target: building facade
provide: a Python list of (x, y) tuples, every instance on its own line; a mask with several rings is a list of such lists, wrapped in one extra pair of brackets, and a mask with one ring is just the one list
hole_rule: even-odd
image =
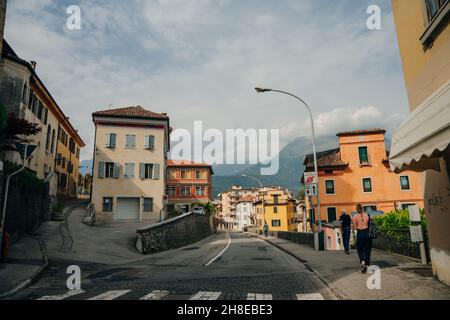
[(165, 193), (165, 185), (167, 154), (170, 148), (169, 136), (170, 132), (169, 119), (165, 113), (156, 113), (139, 106), (93, 112), (92, 116), (95, 127), (95, 141), (93, 161), (93, 179), (91, 193), (91, 202), (95, 207), (97, 220), (104, 221), (144, 221), (156, 222), (160, 220), (160, 213), (163, 208), (163, 197)]
[[(265, 222), (267, 223), (270, 231), (296, 231), (297, 217), (296, 203), (289, 191), (279, 188), (269, 188), (271, 189), (264, 190), (260, 196), (259, 194), (254, 204), (257, 216), (257, 225), (259, 229), (263, 228)], [(263, 202), (263, 197), (264, 199), (264, 205)]]
[[(57, 155), (59, 147), (57, 135), (60, 127), (64, 126), (76, 142), (79, 151), (84, 146), (84, 142), (70, 123), (68, 119), (36, 73), (36, 62), (29, 62), (22, 59), (17, 55), (7, 42), (3, 40), (3, 49), (0, 64), (0, 103), (4, 105), (9, 113), (14, 113), (20, 118), (39, 125), (41, 130), (37, 135), (30, 137), (31, 143), (35, 148), (31, 156), (25, 164), (28, 169), (34, 172), (39, 179), (48, 179), (50, 196), (56, 197), (58, 193)], [(7, 152), (2, 155), (2, 159), (22, 164), (19, 154), (15, 152)], [(73, 175), (78, 175), (78, 168), (73, 167)]]
[[(318, 153), (319, 193), (321, 205), (321, 221), (332, 222), (339, 219), (340, 213), (343, 208), (348, 213), (356, 212), (356, 204), (361, 203), (365, 211), (379, 211), (388, 212), (396, 209), (405, 208), (411, 205), (418, 205), (420, 209), (424, 207), (423, 196), (423, 187), (421, 175), (412, 171), (406, 171), (399, 175), (391, 171), (387, 159), (388, 155), (385, 144), (385, 131), (381, 129), (372, 129), (338, 133), (339, 148)], [(307, 155), (304, 162), (306, 172), (314, 172), (314, 164), (312, 155)], [(311, 204), (316, 208), (316, 197), (311, 197), (313, 201), (307, 201), (306, 205), (312, 221), (317, 221), (319, 217), (312, 217)]]
[(219, 195), (219, 199), (220, 205), (215, 207), (221, 210), (217, 212), (217, 216), (220, 218), (223, 229), (230, 229), (237, 230), (238, 228), (237, 213), (236, 215), (237, 205), (240, 199), (250, 196), (255, 198), (260, 192), (260, 190), (256, 188), (247, 189), (237, 185), (232, 186), (230, 190), (223, 192)]
[(212, 188), (211, 184), (212, 176), (214, 173), (212, 167), (206, 164), (194, 163), (190, 161), (184, 161), (169, 160), (167, 167), (167, 182), (166, 193), (168, 196), (168, 212), (190, 212), (195, 205), (208, 203), (212, 201)]
[(409, 101), (410, 115), (393, 135), (390, 159), (391, 169), (401, 174), (406, 170), (414, 170), (423, 173), (425, 206), (432, 264), (434, 274), (445, 283), (450, 285), (450, 214), (450, 115), (450, 1), (438, 0), (392, 0), (392, 5), (404, 75)]
[(243, 231), (248, 227), (255, 225), (254, 218), (256, 214), (254, 203), (257, 198), (251, 195), (247, 195), (239, 199), (236, 205), (236, 221), (238, 230)]

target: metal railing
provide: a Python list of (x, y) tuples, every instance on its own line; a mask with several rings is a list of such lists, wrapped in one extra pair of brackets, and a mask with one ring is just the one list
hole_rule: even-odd
[[(419, 243), (411, 242), (410, 229), (395, 229), (388, 232), (380, 230), (377, 239), (373, 239), (373, 248), (414, 258), (421, 259), (420, 248)], [(423, 235), (427, 260), (429, 262), (431, 261), (430, 257), (428, 235), (426, 230), (423, 230)]]

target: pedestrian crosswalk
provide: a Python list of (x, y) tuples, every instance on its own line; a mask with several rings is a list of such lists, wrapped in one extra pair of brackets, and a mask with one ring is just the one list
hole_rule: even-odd
[[(144, 295), (136, 297), (136, 293), (132, 295), (132, 290), (126, 290), (112, 290), (100, 293), (97, 293), (91, 296), (89, 293), (84, 290), (70, 290), (64, 293), (53, 295), (46, 295), (38, 298), (35, 300), (62, 300), (72, 298), (70, 299), (85, 300), (114, 300), (120, 298), (142, 300), (159, 300), (168, 299), (171, 294), (168, 290), (154, 290)], [(217, 291), (199, 291), (193, 294), (186, 295), (187, 300), (226, 300), (226, 296), (223, 292)], [(261, 301), (266, 300), (273, 300), (273, 294), (269, 293), (260, 293), (255, 292), (242, 295), (243, 299), (245, 296), (247, 300)], [(296, 298), (296, 300), (325, 300), (324, 296), (320, 293), (299, 293), (292, 296)], [(282, 299), (291, 299), (288, 297), (279, 297)], [(172, 293), (175, 296), (181, 296), (178, 294)]]

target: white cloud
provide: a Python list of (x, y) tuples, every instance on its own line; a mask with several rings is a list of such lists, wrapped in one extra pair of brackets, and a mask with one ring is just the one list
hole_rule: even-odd
[[(89, 146), (82, 151), (82, 159), (91, 158), (94, 129), (90, 115), (93, 111), (113, 106), (144, 105), (157, 112), (168, 112), (173, 127), (191, 129), (195, 120), (203, 120), (206, 128), (256, 128), (280, 128), (283, 142), (309, 132), (307, 111), (291, 98), (273, 94), (257, 95), (252, 88), (257, 85), (271, 86), (301, 95), (311, 104), (319, 122), (318, 131), (339, 131), (344, 123), (346, 131), (362, 125), (373, 126), (379, 118), (378, 126), (386, 127), (384, 120), (394, 123), (397, 115), (407, 112), (407, 103), (392, 17), (388, 9), (384, 10), (383, 30), (372, 32), (366, 30), (366, 7), (351, 0), (335, 2), (321, 1), (222, 0), (168, 1), (157, 0), (113, 1), (82, 1), (82, 31), (70, 31), (65, 28), (65, 11), (62, 5), (55, 5), (53, 1), (34, 1), (27, 6), (24, 1), (8, 1), (6, 37), (19, 55), (28, 60), (38, 60), (38, 73)], [(377, 106), (364, 108), (337, 108), (340, 106)], [(385, 7), (390, 5), (388, 0), (379, 0)], [(350, 110), (358, 110), (349, 120)]]

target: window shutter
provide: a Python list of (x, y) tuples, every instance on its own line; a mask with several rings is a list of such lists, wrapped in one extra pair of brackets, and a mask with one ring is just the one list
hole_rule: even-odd
[(149, 135), (151, 136), (148, 136), (149, 141), (147, 142), (149, 142), (148, 145), (148, 149), (149, 149), (153, 150), (155, 146), (155, 137), (153, 135)]
[(139, 175), (140, 179), (145, 179), (145, 165), (144, 163), (140, 163)]
[(130, 143), (130, 135), (126, 135), (125, 140), (125, 147), (128, 148), (131, 146)]
[(149, 149), (149, 136), (145, 136), (144, 139), (144, 147), (145, 149)]
[(118, 179), (119, 177), (119, 163), (114, 163), (114, 171), (113, 173), (114, 179)]
[(111, 139), (111, 147), (114, 148), (116, 147), (116, 135), (115, 133), (111, 133), (110, 135)]
[(99, 178), (104, 178), (105, 176), (105, 163), (104, 161), (100, 161), (99, 164)]
[(154, 164), (153, 167), (153, 179), (155, 180), (159, 180), (160, 178), (160, 165), (158, 164)]
[(106, 133), (106, 147), (111, 147), (110, 134), (108, 133)]

